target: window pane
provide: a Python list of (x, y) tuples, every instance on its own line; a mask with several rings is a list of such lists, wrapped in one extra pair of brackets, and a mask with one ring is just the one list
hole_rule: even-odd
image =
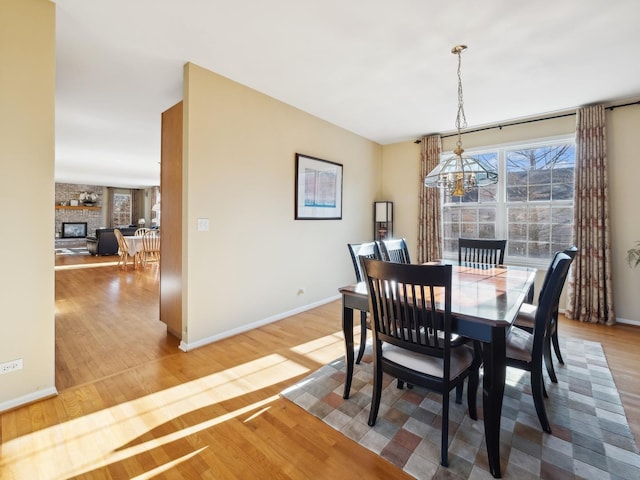
[(444, 248), (445, 254), (457, 255), (457, 237), (484, 238), (508, 238), (506, 257), (540, 260), (548, 260), (553, 253), (572, 244), (574, 174), (575, 166), (575, 148), (573, 141), (504, 148), (497, 148), (493, 151), (466, 152), (471, 156), (500, 167), (498, 171), (502, 172), (497, 184), (473, 190), (462, 197), (445, 197), (442, 204)]

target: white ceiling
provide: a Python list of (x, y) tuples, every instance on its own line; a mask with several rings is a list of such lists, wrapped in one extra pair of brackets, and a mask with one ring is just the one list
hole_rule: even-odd
[(449, 52), (456, 43), (470, 46), (462, 56), (462, 75), (466, 116), (470, 128), (545, 113), (552, 113), (591, 103), (616, 101), (640, 97), (640, 62), (638, 57), (640, 5), (639, 0), (540, 0), (524, 2), (509, 0), (456, 1), (398, 0), (55, 0), (57, 7), (56, 181), (134, 187), (159, 184), (160, 113), (182, 99), (182, 66), (190, 61), (383, 145), (417, 138), (427, 133), (453, 131), (457, 106), (457, 57)]

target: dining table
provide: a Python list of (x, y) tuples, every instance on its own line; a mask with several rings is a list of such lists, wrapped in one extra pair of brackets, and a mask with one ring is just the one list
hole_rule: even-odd
[(143, 236), (122, 236), (126, 244), (129, 256), (134, 257), (134, 266), (137, 267), (139, 263), (141, 265), (140, 257), (144, 249), (143, 242)]
[[(506, 339), (519, 310), (535, 280), (536, 269), (522, 266), (477, 264), (443, 260), (424, 264), (452, 264), (452, 332), (467, 338), (480, 341), (482, 346), (483, 368), (483, 403), (485, 438), (490, 472), (494, 478), (501, 478), (499, 445), (500, 441), (500, 423), (506, 375)], [(365, 281), (339, 288), (342, 298), (342, 323), (346, 352), (346, 376), (343, 398), (349, 398), (354, 369), (354, 351), (353, 318), (354, 310), (369, 312), (369, 298)]]

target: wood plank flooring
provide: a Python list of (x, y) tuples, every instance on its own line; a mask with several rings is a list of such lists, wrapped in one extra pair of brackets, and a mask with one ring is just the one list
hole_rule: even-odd
[[(177, 349), (178, 339), (167, 334), (165, 327), (158, 319), (158, 274), (156, 264), (143, 270), (122, 270), (113, 265), (97, 266), (96, 262), (113, 261), (113, 257), (62, 257), (57, 262), (63, 269), (56, 270), (56, 380), (59, 396), (2, 414), (0, 424), (0, 479), (45, 478), (112, 479), (135, 478), (182, 479), (210, 478), (223, 479), (269, 478), (280, 479), (410, 478), (403, 472), (277, 395), (280, 391), (343, 353), (339, 302), (334, 302), (237, 336), (185, 353)], [(636, 439), (640, 438), (640, 328), (620, 325), (613, 327), (586, 325), (561, 318), (560, 334), (602, 342)]]

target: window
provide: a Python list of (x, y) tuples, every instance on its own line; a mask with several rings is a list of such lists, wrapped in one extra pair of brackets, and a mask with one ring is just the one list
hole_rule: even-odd
[(128, 193), (113, 193), (113, 226), (126, 226), (132, 224), (132, 195)]
[(447, 194), (442, 196), (443, 248), (444, 256), (457, 258), (457, 241), (459, 237), (480, 238), (507, 238), (506, 258), (515, 263), (540, 263), (539, 260), (548, 260), (554, 252), (568, 247), (572, 241), (575, 146), (572, 138), (550, 142), (492, 148), (481, 151), (466, 151), (467, 155), (482, 159), (498, 169), (499, 179), (497, 184), (472, 191), (461, 197), (453, 197)]

